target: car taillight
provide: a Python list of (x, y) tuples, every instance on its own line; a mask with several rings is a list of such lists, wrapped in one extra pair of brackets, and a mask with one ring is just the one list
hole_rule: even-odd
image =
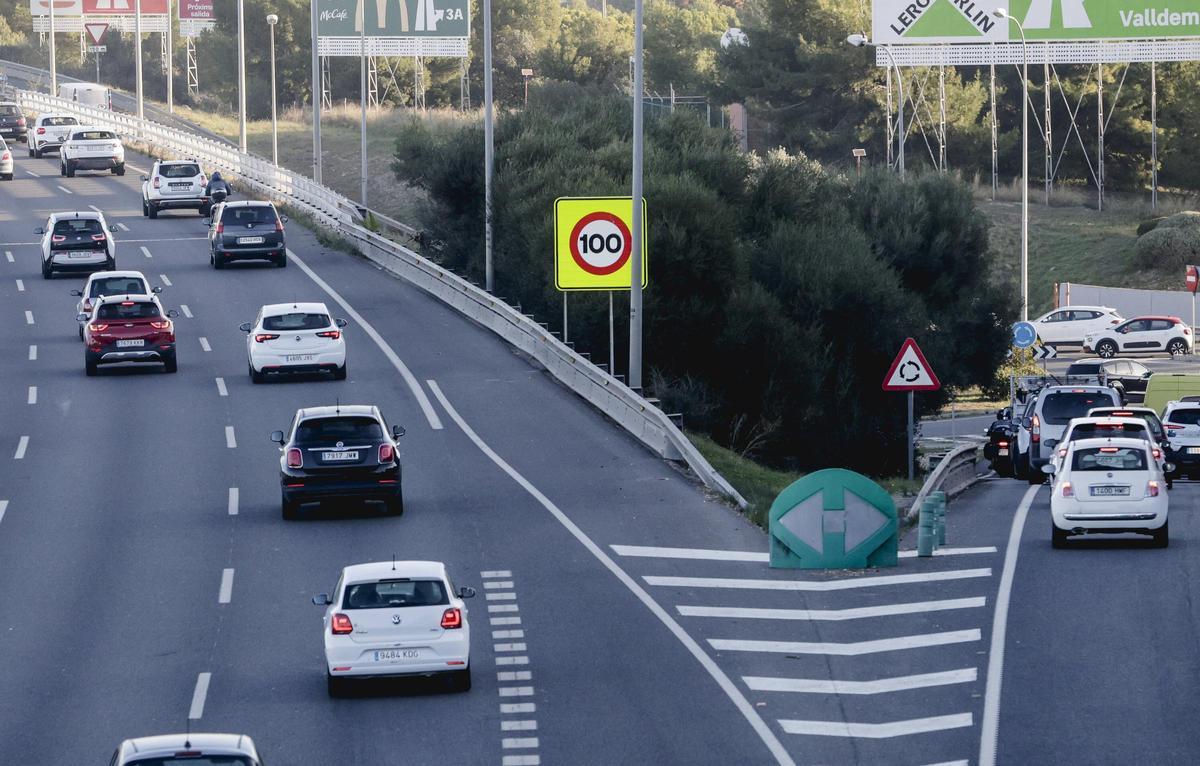
[(65, 235), (52, 235), (52, 242), (60, 243), (65, 241), (66, 239)]
[(331, 623), (331, 632), (335, 635), (344, 635), (352, 633), (354, 628), (350, 618), (346, 615), (341, 613), (337, 613), (333, 615)]
[(0, 160), (4, 160), (6, 161), (11, 159), (11, 154), (9, 151), (5, 151), (2, 156), (1, 154), (0, 156)]
[(1002, 440), (998, 442), (998, 446), (1003, 447), (1007, 447), (1010, 443), (1007, 441)]
[(281, 220), (277, 219), (275, 222), (275, 231), (279, 233), (284, 233), (284, 228), (283, 224)]
[(442, 629), (460, 629), (463, 624), (461, 610), (453, 607), (445, 610), (441, 622)]
[(1073, 488), (1071, 482), (1067, 481), (1062, 483), (1062, 497), (1073, 497), (1074, 495)]
[(46, 131), (44, 127), (39, 127), (35, 132), (39, 135), (43, 135), (47, 132)]
[(1173, 424), (1167, 423), (1169, 424), (1164, 424), (1166, 429), (1171, 430), (1181, 430), (1186, 427), (1182, 425)]
[(91, 237), (93, 241), (106, 241), (106, 234), (92, 234)]
[(1031, 441), (1035, 443), (1040, 443), (1040, 419), (1037, 415), (1033, 415), (1031, 422)]
[(86, 298), (83, 301), (82, 306), (85, 311), (90, 311), (92, 307), (92, 303), (91, 303), (90, 299)]
[(1162, 455), (1161, 449), (1156, 448), (1152, 448), (1152, 455), (1155, 460), (1161, 459)]
[(224, 227), (223, 222), (219, 222), (216, 226), (215, 233), (219, 235), (224, 233)]
[(270, 340), (278, 339), (280, 337), (279, 334), (264, 333), (259, 333), (254, 336), (255, 342), (261, 343)]
[(1147, 495), (1150, 497), (1157, 497), (1159, 494), (1159, 483), (1155, 480), (1150, 480), (1147, 485)]
[(340, 338), (340, 330), (333, 330), (331, 331), (322, 331), (315, 334), (319, 337), (329, 338), (332, 339), (336, 339)]
[(287, 466), (290, 468), (301, 468), (303, 465), (303, 458), (301, 450), (297, 448), (289, 448), (287, 452)]
[(201, 174), (199, 178), (199, 184), (202, 186), (207, 186), (207, 182), (206, 177), (205, 175)]
[(161, 178), (156, 176), (153, 180), (152, 184), (153, 188), (158, 189), (161, 185)]
[(24, 126), (26, 125), (26, 121), (24, 117), (19, 117), (17, 120), (17, 125), (20, 126)]
[(390, 444), (383, 444), (379, 446), (378, 458), (380, 463), (390, 463), (394, 461), (395, 454), (394, 447)]
[(89, 325), (89, 329), (94, 332), (102, 332), (108, 329), (109, 325), (107, 324), (98, 324), (94, 323)]
[(1067, 451), (1064, 447), (1058, 451), (1058, 457), (1062, 458), (1066, 456)]
[(161, 321), (152, 321), (149, 323), (152, 328), (160, 330), (166, 330), (171, 328), (172, 323), (168, 320), (163, 320)]
[(1190, 335), (1191, 329), (1183, 325), (1182, 330), (1185, 336), (1186, 335)]

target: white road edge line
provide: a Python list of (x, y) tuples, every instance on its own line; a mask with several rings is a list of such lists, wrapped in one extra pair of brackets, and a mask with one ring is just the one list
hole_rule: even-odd
[(221, 377), (216, 377), (215, 379), (217, 388), (219, 395), (223, 397), (227, 397), (228, 393), (226, 385), (224, 379)]
[(75, 194), (74, 193), (74, 192), (64, 186), (60, 185), (57, 185), (57, 188), (69, 195)]
[[(624, 557), (636, 557), (717, 561), (727, 561), (765, 563), (769, 561), (769, 553), (756, 551), (684, 548), (626, 545), (610, 545), (615, 554)], [(997, 549), (992, 546), (961, 548), (940, 548), (933, 552), (935, 556), (997, 553)], [(917, 554), (916, 550), (904, 550), (899, 552), (899, 558), (914, 558)]]
[(159, 275), (160, 280), (164, 285), (169, 287), (173, 285), (171, 281), (164, 273)]
[(435, 380), (426, 380), (427, 385), (452, 419), (480, 450), (555, 517), (563, 527), (657, 617), (710, 675), (752, 727), (780, 766), (794, 766), (794, 761), (779, 739), (737, 686), (703, 649), (663, 607), (659, 605), (637, 581), (627, 573), (548, 498), (488, 446), (461, 417), (442, 392)]
[(226, 604), (231, 603), (234, 572), (234, 568), (226, 568), (223, 570), (219, 592), (219, 604)]
[(231, 449), (236, 448), (237, 445), (234, 427), (232, 426), (225, 426), (225, 436), (227, 447)]
[(854, 723), (830, 721), (779, 720), (780, 727), (789, 734), (877, 739), (969, 727), (973, 725), (973, 717), (971, 713), (958, 714), (884, 723)]
[(200, 335), (199, 342), (201, 347), (204, 352), (211, 352), (211, 347), (206, 337)]
[(5, 513), (9, 504), (9, 500), (0, 500), (0, 521), (2, 521)]
[(991, 577), (992, 571), (989, 567), (980, 569), (959, 570), (830, 580), (770, 580), (673, 576), (643, 576), (648, 585), (690, 588), (747, 589), (791, 591), (815, 591), (819, 592), (889, 585), (898, 585), (925, 582), (934, 582), (972, 578)]
[(206, 699), (211, 678), (211, 672), (200, 672), (198, 676), (188, 717), (191, 720), (198, 720), (202, 718)]
[(189, 308), (186, 304), (180, 304), (180, 308), (185, 317), (189, 318), (193, 318), (193, 314)]
[(981, 730), (979, 766), (995, 766), (997, 753), (1003, 665), (1008, 612), (1022, 533), (1028, 513), (1039, 487), (1033, 485), (1025, 493), (1014, 516), (1006, 549), (1005, 558), (996, 599), (990, 646)]
[(143, 245), (140, 247), (141, 251), (145, 256), (147, 258), (154, 258), (150, 252), (147, 247)]
[(228, 511), (228, 515), (238, 515), (239, 497), (239, 488), (235, 487), (231, 487), (228, 491), (228, 501), (227, 505)]
[(948, 671), (878, 679), (869, 681), (852, 681), (825, 679), (807, 679), (746, 676), (742, 679), (751, 690), (760, 691), (826, 694), (839, 695), (869, 695), (964, 683), (971, 683), (977, 681), (977, 671), (974, 667)]
[(437, 413), (421, 385), (404, 362), (384, 340), (374, 328), (339, 294), (319, 276), (293, 252), (288, 248), (287, 254), (297, 265), (351, 317), (375, 343), (404, 379), (416, 398), (432, 429), (442, 431), (443, 425)]
[(980, 641), (982, 632), (978, 629), (964, 630), (876, 639), (853, 642), (809, 642), (732, 639), (706, 639), (714, 650), (795, 654), (815, 654), (833, 656), (857, 656), (884, 652)]
[(966, 608), (980, 608), (986, 605), (986, 597), (968, 597), (970, 598), (953, 599), (828, 610), (765, 608), (719, 607), (680, 605), (675, 606), (681, 616), (744, 619), (795, 620), (812, 621), (841, 621), (888, 616), (905, 615)]
[(28, 447), (30, 437), (27, 435), (22, 435), (19, 440), (18, 445), (14, 454), (14, 459), (19, 460), (24, 458)]
[(32, 386), (32, 385), (28, 387), (27, 404), (32, 405), (37, 404), (37, 393), (38, 391), (37, 386)]

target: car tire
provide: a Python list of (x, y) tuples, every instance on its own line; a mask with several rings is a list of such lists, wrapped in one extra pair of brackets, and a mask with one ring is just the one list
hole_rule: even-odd
[(66, 177), (71, 178), (75, 176), (76, 171), (74, 165), (68, 160), (65, 165), (65, 173)]
[(14, 177), (15, 176), (11, 173), (7, 174), (3, 174), (3, 180), (8, 181), (12, 181)]
[(1046, 474), (1042, 473), (1038, 468), (1030, 464), (1027, 476), (1028, 485), (1034, 486), (1041, 485), (1045, 483)]
[(34, 148), (32, 151), (33, 157), (38, 159), (42, 158), (43, 154), (43, 150), (40, 148)]
[(34, 148), (31, 144), (28, 148), (28, 156), (32, 158), (38, 157), (37, 156), (37, 155)]
[(125, 176), (125, 166), (123, 163), (111, 169), (114, 175), (121, 176)]
[(281, 496), (281, 515), (283, 519), (289, 521), (297, 519), (299, 514), (299, 503), (287, 500), (286, 496)]
[(80, 341), (84, 341), (85, 340), (83, 326), (79, 325), (78, 329), (78, 333)]
[(53, 275), (53, 271), (48, 262), (43, 259), (42, 266), (42, 275), (44, 279), (51, 279)]
[(1052, 523), (1052, 533), (1051, 540), (1052, 548), (1059, 549), (1065, 548), (1068, 539), (1070, 535), (1066, 530), (1062, 530)]
[(249, 375), (253, 384), (260, 384), (266, 382), (266, 374), (254, 369), (253, 365), (248, 363)]
[(1028, 461), (1026, 456), (1018, 454), (1014, 457), (1013, 464), (1013, 477), (1018, 480), (1025, 480), (1028, 476)]
[(143, 217), (147, 217), (149, 212), (148, 205), (145, 199), (144, 198), (142, 207), (143, 209)]
[(1153, 532), (1152, 537), (1152, 541), (1153, 547), (1160, 548), (1165, 548), (1169, 547), (1169, 520), (1164, 522), (1163, 526)]
[(348, 372), (347, 371), (347, 364), (345, 363), (339, 367), (335, 368), (333, 375), (333, 380), (346, 380)]
[(343, 698), (349, 696), (349, 683), (348, 679), (333, 676), (327, 672), (327, 692), (329, 697), (334, 699)]
[(1110, 340), (1104, 340), (1097, 343), (1096, 352), (1098, 356), (1105, 359), (1114, 358), (1119, 350), (1116, 343)]
[(218, 270), (223, 269), (225, 265), (219, 255), (213, 254), (211, 257), (213, 268)]
[(85, 358), (85, 374), (89, 377), (96, 376), (98, 372), (98, 366), (96, 363)]
[(472, 683), (471, 669), (469, 665), (464, 670), (453, 671), (450, 675), (450, 688), (456, 692), (466, 692), (471, 689)]
[(385, 506), (388, 514), (395, 516), (402, 516), (404, 512), (404, 503), (402, 491), (396, 495), (396, 496), (385, 501)]
[(177, 357), (173, 354), (164, 360), (164, 372), (170, 374), (176, 373), (178, 368), (177, 365)]
[(1185, 341), (1180, 338), (1175, 338), (1168, 342), (1167, 347), (1167, 352), (1171, 357), (1179, 356), (1187, 355), (1187, 346)]
[(151, 202), (147, 206), (147, 217), (151, 219), (156, 219), (159, 211), (158, 207), (155, 203)]
[(285, 268), (288, 264), (288, 260), (286, 252), (284, 252), (275, 259), (275, 265), (280, 268)]

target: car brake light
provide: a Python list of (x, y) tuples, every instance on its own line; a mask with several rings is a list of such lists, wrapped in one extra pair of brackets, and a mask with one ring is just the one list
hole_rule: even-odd
[(106, 241), (106, 235), (104, 234), (92, 234), (92, 241)]
[(52, 242), (64, 242), (66, 239), (65, 235), (52, 235)]
[(279, 233), (284, 233), (284, 228), (283, 224), (281, 220), (277, 219), (275, 222), (275, 231)]
[(280, 338), (279, 334), (264, 333), (260, 333), (256, 334), (254, 338), (256, 342), (261, 343), (268, 340), (272, 340)]
[(161, 185), (161, 178), (156, 176), (153, 180), (152, 184), (153, 188), (158, 189)]
[(44, 127), (39, 127), (35, 132), (39, 135), (43, 135), (47, 132), (46, 131)]
[(171, 322), (168, 320), (162, 320), (160, 321), (152, 321), (149, 323), (152, 328), (162, 330), (171, 329)]
[(462, 617), (460, 609), (452, 607), (444, 611), (440, 626), (444, 629), (460, 629), (463, 624)]
[(1157, 460), (1162, 458), (1162, 454), (1161, 450), (1157, 448), (1152, 448), (1152, 454), (1153, 458)]
[(350, 619), (347, 615), (340, 613), (333, 614), (331, 625), (331, 632), (335, 635), (343, 635), (352, 633), (354, 629), (353, 625)]
[(378, 458), (380, 463), (390, 463), (394, 461), (395, 454), (394, 447), (390, 444), (385, 443), (379, 446)]
[(1117, 453), (1120, 449), (1116, 447), (1103, 447), (1099, 449), (1101, 453), (1111, 454), (1112, 453)]
[(10, 160), (11, 158), (11, 153), (7, 151), (5, 151), (2, 156), (1, 154), (0, 156), (0, 160)]
[(206, 177), (203, 173), (199, 177), (199, 184), (202, 186), (207, 186), (207, 182)]
[(215, 233), (219, 235), (224, 233), (224, 227), (223, 222), (219, 222), (216, 226)]
[(1111, 416), (1118, 417), (1132, 417), (1134, 413), (1123, 411), (1110, 412)]
[(1171, 430), (1181, 430), (1186, 427), (1182, 425), (1173, 424), (1167, 423), (1169, 424), (1164, 424), (1166, 429)]
[(1157, 497), (1159, 494), (1159, 486), (1157, 481), (1152, 480), (1147, 483), (1147, 495), (1150, 497)]
[(102, 332), (108, 329), (109, 325), (107, 324), (90, 324), (89, 329), (94, 332)]
[(1185, 326), (1184, 325), (1183, 330), (1184, 335), (1190, 335), (1191, 329)]
[(1062, 497), (1074, 497), (1073, 488), (1071, 482), (1067, 481), (1062, 483)]
[(332, 330), (330, 331), (322, 331), (315, 334), (319, 337), (329, 338), (332, 339), (336, 339), (340, 338), (340, 330)]
[(297, 448), (289, 448), (287, 452), (287, 466), (290, 468), (301, 468), (303, 465), (303, 458), (301, 450)]
[(125, 307), (134, 306), (136, 302), (130, 301), (121, 301), (120, 305)]
[(1008, 441), (1004, 441), (1002, 440), (998, 442), (998, 446), (1003, 447), (1007, 447), (1009, 443)]
[(19, 126), (23, 126), (27, 123), (24, 117), (19, 117), (17, 120), (17, 125)]
[(1040, 443), (1040, 416), (1034, 415), (1031, 421), (1031, 441), (1035, 443)]

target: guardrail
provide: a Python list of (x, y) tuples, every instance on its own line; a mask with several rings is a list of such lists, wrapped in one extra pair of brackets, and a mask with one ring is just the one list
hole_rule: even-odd
[(299, 208), (354, 243), (366, 258), (422, 289), (493, 332), (543, 365), (551, 374), (662, 457), (685, 462), (706, 486), (727, 496), (744, 509), (747, 501), (715, 470), (675, 424), (660, 409), (573, 350), (530, 317), (496, 297), (411, 250), (361, 226), (355, 219), (361, 217), (359, 206), (330, 189), (258, 157), (238, 152), (234, 147), (152, 122), (26, 90), (17, 94), (23, 109), (71, 114), (89, 124), (112, 129), (129, 142), (172, 155), (192, 158), (231, 174), (266, 197)]
[(926, 480), (906, 515), (906, 521), (912, 522), (917, 516), (925, 500), (933, 491), (943, 491), (948, 499), (961, 493), (977, 482), (979, 478), (976, 471), (976, 465), (978, 458), (978, 445), (962, 445), (949, 451), (935, 467)]

